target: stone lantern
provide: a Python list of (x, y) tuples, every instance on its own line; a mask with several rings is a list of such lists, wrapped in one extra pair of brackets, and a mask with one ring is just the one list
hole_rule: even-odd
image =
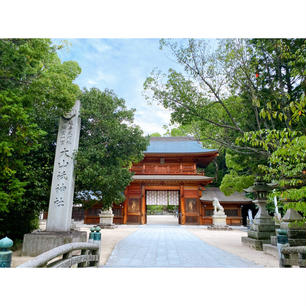
[(252, 202), (257, 205), (259, 209), (248, 232), (248, 237), (242, 237), (242, 243), (254, 248), (257, 250), (263, 250), (263, 244), (269, 244), (271, 240), (270, 237), (275, 235), (275, 223), (272, 217), (268, 213), (266, 209), (267, 200), (267, 196), (270, 191), (275, 187), (270, 185), (269, 185), (262, 181), (257, 180), (254, 185), (245, 190), (246, 192), (253, 193), (256, 199)]

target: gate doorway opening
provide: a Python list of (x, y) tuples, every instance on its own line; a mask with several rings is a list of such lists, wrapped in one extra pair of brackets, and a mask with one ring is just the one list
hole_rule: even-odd
[(179, 224), (180, 206), (180, 195), (179, 190), (146, 190), (145, 194), (146, 218), (146, 223), (149, 224), (177, 225)]

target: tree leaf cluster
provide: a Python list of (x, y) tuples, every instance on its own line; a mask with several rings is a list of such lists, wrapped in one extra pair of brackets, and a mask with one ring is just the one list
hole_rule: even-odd
[[(219, 40), (217, 48), (210, 49), (207, 41), (190, 39), (179, 42), (175, 40), (163, 40), (160, 48), (168, 50), (182, 66), (185, 72), (179, 73), (169, 69), (169, 74), (162, 76), (154, 71), (147, 79), (144, 86), (148, 93), (148, 98), (161, 104), (172, 111), (172, 121), (184, 125), (189, 124), (197, 127), (195, 133), (205, 146), (210, 144), (226, 151), (226, 164), (228, 168), (221, 185), (221, 190), (227, 194), (244, 189), (253, 183), (257, 175), (265, 175), (267, 180), (277, 180), (280, 185), (299, 186), (306, 184), (296, 174), (304, 169), (303, 145), (298, 146), (303, 140), (302, 136), (305, 132), (306, 49), (306, 39), (237, 39)], [(302, 193), (295, 188), (294, 197), (299, 193), (300, 201), (296, 206), (300, 209), (303, 201)]]
[(122, 203), (124, 200), (124, 191), (126, 187), (132, 180), (131, 165), (143, 159), (143, 154), (148, 144), (148, 137), (143, 137), (141, 128), (133, 124), (134, 110), (127, 109), (124, 100), (119, 98), (110, 90), (101, 91), (95, 88), (89, 90), (85, 89), (81, 97), (81, 117), (82, 123), (81, 128), (79, 150), (76, 157), (77, 161), (76, 166), (76, 199), (87, 205), (92, 205), (97, 201), (102, 202), (104, 210), (111, 207), (113, 203)]
[(82, 70), (76, 62), (61, 62), (56, 51), (63, 46), (55, 45), (48, 39), (0, 39), (0, 234), (8, 235), (12, 238), (22, 238), (23, 234), (34, 229), (39, 211), (47, 206), (51, 179), (55, 145), (58, 117), (70, 109), (80, 93), (78, 86), (72, 82)]

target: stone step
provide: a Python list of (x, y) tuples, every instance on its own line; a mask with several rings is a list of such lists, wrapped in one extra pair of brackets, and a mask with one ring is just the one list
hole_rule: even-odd
[(263, 249), (264, 253), (271, 255), (277, 258), (278, 260), (278, 251), (277, 246), (276, 246), (269, 244), (263, 244)]

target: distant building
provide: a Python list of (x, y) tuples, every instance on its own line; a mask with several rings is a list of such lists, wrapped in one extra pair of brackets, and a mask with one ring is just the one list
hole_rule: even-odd
[(224, 208), (224, 211), (227, 216), (227, 225), (246, 225), (247, 210), (252, 202), (252, 200), (246, 197), (243, 192), (236, 192), (229, 196), (225, 196), (223, 192), (221, 192), (219, 188), (215, 187), (206, 187), (202, 194), (202, 196), (200, 199), (203, 212), (202, 215), (202, 224), (208, 225), (212, 224), (213, 207), (212, 203), (214, 198), (216, 197)]
[[(178, 224), (196, 224), (203, 225), (212, 223), (211, 218), (212, 207), (210, 196), (211, 192), (221, 197), (222, 193), (215, 188), (207, 188), (205, 191), (205, 186), (212, 182), (214, 178), (205, 176), (203, 169), (218, 156), (218, 151), (213, 149), (204, 149), (201, 144), (192, 137), (151, 137), (149, 146), (144, 153), (144, 158), (140, 163), (133, 165), (130, 171), (134, 172), (132, 183), (125, 190), (125, 201), (120, 205), (113, 205), (114, 222), (120, 224), (146, 224), (147, 220), (147, 207), (150, 205), (174, 205), (178, 209)], [(239, 225), (242, 223), (241, 212), (241, 205), (251, 203), (251, 200), (245, 198), (240, 194), (236, 201), (233, 197), (226, 197), (224, 195), (219, 200), (221, 204), (225, 206), (225, 213), (229, 215), (228, 223), (234, 225)], [(99, 223), (98, 213), (102, 206), (98, 204), (85, 212), (85, 223)], [(226, 198), (231, 199), (227, 202)]]

